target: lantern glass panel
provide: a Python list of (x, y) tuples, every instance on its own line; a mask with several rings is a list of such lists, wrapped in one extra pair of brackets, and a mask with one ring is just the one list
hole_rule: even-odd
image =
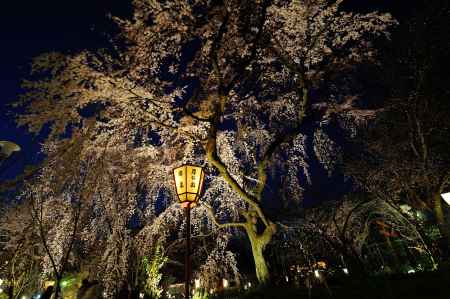
[(192, 202), (196, 201), (197, 194), (196, 196), (196, 194), (188, 193), (187, 196), (187, 200)]
[(201, 167), (190, 166), (188, 167), (187, 176), (187, 192), (197, 194), (197, 193), (199, 189), (200, 176), (201, 172)]
[(182, 194), (186, 192), (186, 181), (185, 177), (186, 171), (186, 166), (182, 166), (174, 170), (174, 175), (175, 179), (176, 189), (178, 195)]
[(178, 196), (180, 201), (182, 202), (186, 201), (187, 194), (179, 194)]

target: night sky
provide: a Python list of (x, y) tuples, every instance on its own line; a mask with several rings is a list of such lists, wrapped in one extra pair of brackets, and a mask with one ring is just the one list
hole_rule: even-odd
[[(20, 172), (24, 165), (36, 162), (38, 149), (39, 139), (27, 135), (25, 130), (16, 128), (11, 116), (7, 115), (7, 104), (14, 100), (20, 92), (20, 81), (28, 75), (31, 59), (38, 54), (50, 51), (72, 52), (86, 48), (97, 48), (107, 44), (107, 36), (103, 33), (111, 30), (111, 23), (107, 17), (108, 13), (125, 16), (130, 14), (130, 7), (127, 0), (114, 1), (102, 0), (79, 0), (75, 1), (49, 0), (33, 1), (27, 0), (16, 0), (0, 5), (0, 140), (7, 140), (17, 142), (22, 148), (22, 152), (14, 158), (14, 163), (0, 172), (0, 180), (10, 178)], [(371, 10), (375, 9), (392, 12), (397, 16), (411, 5), (403, 6), (404, 1), (384, 0), (353, 0), (346, 3), (347, 7), (353, 10)]]
[(66, 1), (44, 0), (36, 1), (16, 0), (0, 6), (0, 140), (7, 140), (17, 142), (22, 148), (22, 153), (14, 157), (14, 163), (10, 163), (10, 167), (4, 168), (0, 174), (0, 180), (8, 178), (20, 172), (24, 164), (29, 164), (35, 162), (37, 158), (36, 154), (39, 148), (39, 139), (26, 134), (26, 130), (16, 128), (11, 116), (6, 115), (9, 109), (6, 105), (15, 99), (20, 92), (20, 81), (27, 76), (32, 58), (41, 53), (52, 51), (71, 52), (86, 48), (96, 48), (106, 44), (107, 39), (103, 32), (108, 30), (109, 21), (107, 17), (108, 11), (117, 14), (126, 14), (129, 10), (127, 6), (120, 7), (118, 2), (126, 3), (126, 1), (116, 1), (115, 5), (112, 5), (113, 1), (101, 0), (88, 0)]

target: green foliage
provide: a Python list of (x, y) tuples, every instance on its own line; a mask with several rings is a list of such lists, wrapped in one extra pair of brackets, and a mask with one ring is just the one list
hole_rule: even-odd
[(207, 291), (203, 290), (199, 290), (195, 292), (192, 298), (193, 299), (209, 299), (210, 297)]
[(144, 290), (147, 295), (151, 298), (160, 298), (162, 294), (163, 290), (160, 285), (162, 277), (161, 269), (165, 264), (167, 262), (167, 258), (164, 254), (162, 249), (159, 244), (155, 249), (154, 253), (151, 259), (144, 257), (142, 261), (142, 265), (145, 271), (146, 277), (144, 284)]

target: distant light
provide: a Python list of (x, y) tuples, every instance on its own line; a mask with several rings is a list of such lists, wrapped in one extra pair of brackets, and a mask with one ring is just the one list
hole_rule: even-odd
[(251, 282), (248, 282), (248, 287), (251, 287)]
[(409, 271), (406, 273), (411, 274), (415, 273), (415, 270), (413, 269), (409, 269), (411, 270), (407, 270)]
[(196, 279), (194, 280), (195, 284), (195, 288), (197, 289), (200, 288), (200, 279)]
[(343, 268), (343, 271), (345, 274), (349, 274), (349, 272), (347, 268)]
[(288, 276), (285, 276), (286, 283), (287, 282), (289, 282), (289, 280)]
[(139, 298), (144, 298), (144, 294), (143, 293), (139, 293)]
[(315, 277), (319, 278), (320, 276), (319, 270), (315, 269), (317, 270), (314, 270), (314, 273)]
[(223, 287), (226, 288), (229, 286), (229, 283), (227, 279), (223, 279)]
[(317, 264), (318, 267), (321, 268), (326, 268), (327, 266), (326, 262), (324, 261), (318, 261)]
[(103, 292), (103, 297), (105, 297), (106, 299), (107, 293), (105, 292)]
[(3, 291), (2, 287), (1, 289), (0, 287), (0, 293), (4, 292)]
[(2, 279), (0, 279), (0, 285), (3, 284), (4, 280)]
[(244, 285), (244, 289), (247, 290), (248, 286), (246, 285)]
[(446, 193), (441, 194), (442, 197), (447, 204), (450, 205), (450, 192)]

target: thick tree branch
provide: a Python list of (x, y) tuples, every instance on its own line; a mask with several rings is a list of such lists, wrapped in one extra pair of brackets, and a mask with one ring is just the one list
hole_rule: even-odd
[(290, 71), (298, 75), (299, 79), (299, 85), (296, 89), (300, 99), (298, 117), (296, 126), (290, 129), (289, 131), (282, 134), (278, 134), (276, 138), (272, 141), (263, 155), (261, 160), (258, 164), (257, 168), (258, 172), (258, 184), (256, 188), (256, 192), (258, 200), (261, 200), (262, 196), (267, 180), (266, 168), (271, 161), (274, 154), (282, 144), (289, 142), (298, 135), (301, 129), (301, 126), (306, 115), (307, 106), (309, 101), (308, 95), (309, 89), (306, 83), (306, 79), (304, 70), (301, 64), (298, 64), (292, 61), (287, 55), (283, 53), (281, 46), (277, 46), (270, 43), (269, 48)]
[(225, 164), (221, 161), (217, 155), (216, 148), (216, 142), (215, 138), (209, 140), (206, 151), (208, 160), (217, 168), (222, 176), (227, 181), (231, 188), (239, 194), (256, 212), (266, 226), (269, 226), (269, 223), (266, 218), (259, 204), (257, 199), (245, 191), (231, 175), (228, 171)]
[(213, 208), (209, 205), (205, 203), (202, 202), (201, 204), (206, 210), (209, 217), (214, 223), (216, 226), (222, 229), (222, 228), (239, 227), (245, 228), (247, 227), (247, 223), (241, 222), (221, 223), (219, 223), (214, 214)]
[[(229, 183), (230, 187), (238, 193), (256, 212), (266, 226), (267, 228), (269, 224), (256, 198), (246, 192), (230, 174), (225, 164), (219, 159), (217, 152), (217, 133), (219, 124), (223, 115), (227, 98), (224, 94), (223, 82), (217, 55), (218, 47), (223, 35), (226, 31), (226, 26), (228, 19), (228, 10), (223, 21), (212, 47), (210, 56), (216, 78), (218, 80), (219, 90), (219, 96), (218, 101), (215, 105), (215, 109), (208, 136), (208, 141), (206, 145), (206, 151), (207, 157), (211, 164), (217, 168), (222, 177)], [(221, 227), (228, 226), (234, 226), (230, 224), (222, 224)], [(243, 224), (238, 225), (242, 226)]]

